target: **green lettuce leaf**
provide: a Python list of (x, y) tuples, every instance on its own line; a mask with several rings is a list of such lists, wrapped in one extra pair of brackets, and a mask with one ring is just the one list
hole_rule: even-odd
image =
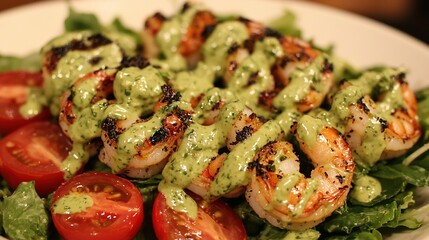
[[(3, 202), (5, 198), (11, 195), (11, 193), (10, 189), (7, 184), (5, 180), (1, 178), (0, 179), (0, 226), (3, 226)], [(0, 234), (3, 233), (3, 229), (4, 228), (0, 227)]]
[(406, 182), (415, 186), (419, 187), (428, 186), (429, 184), (429, 172), (425, 168), (415, 165), (411, 165), (407, 166), (402, 164), (393, 164), (391, 165), (379, 165), (375, 171), (371, 172), (371, 175), (381, 178), (388, 179), (401, 179)]
[(397, 216), (398, 207), (396, 202), (395, 201), (386, 204), (382, 204), (370, 207), (363, 207), (359, 206), (353, 207), (349, 207), (347, 213), (340, 215), (336, 215), (332, 217), (325, 221), (322, 225), (324, 230), (329, 233), (338, 232), (344, 232), (349, 234), (356, 228), (360, 229), (365, 230), (377, 229), (381, 227), (385, 224), (395, 219)]
[(399, 194), (395, 197), (395, 201), (398, 203), (398, 207), (404, 211), (393, 220), (385, 225), (385, 227), (394, 228), (401, 227), (405, 227), (411, 229), (416, 229), (420, 227), (423, 223), (420, 219), (422, 214), (426, 215), (429, 209), (429, 204), (423, 206), (419, 208), (412, 209), (408, 209), (409, 207), (414, 206), (415, 202), (413, 195), (414, 195), (412, 191), (409, 191)]
[(131, 180), (133, 183), (139, 190), (142, 196), (144, 204), (144, 219), (146, 219), (143, 223), (143, 225), (136, 237), (134, 237), (134, 240), (144, 240), (157, 239), (154, 232), (151, 219), (152, 213), (152, 207), (155, 199), (158, 193), (158, 184), (162, 179), (162, 175), (158, 174), (148, 179), (141, 179)]
[(32, 71), (39, 71), (41, 68), (41, 58), (39, 53), (32, 53), (32, 54), (22, 57), (12, 56), (0, 55), (0, 72), (15, 71), (19, 70)]
[(12, 195), (4, 200), (3, 207), (3, 228), (10, 239), (20, 239), (24, 240), (31, 239), (48, 239), (49, 220), (49, 216), (44, 206), (45, 202), (37, 194), (34, 187), (34, 182), (22, 182)]
[(120, 33), (122, 33), (130, 36), (138, 43), (142, 43), (141, 41), (140, 34), (136, 31), (124, 25), (120, 19), (119, 18), (115, 18), (112, 22), (110, 26), (111, 28)]
[(423, 89), (416, 92), (416, 96), (418, 101), (418, 113), (420, 120), (422, 124), (426, 129), (426, 133), (428, 132), (429, 128), (429, 87), (424, 89)]
[(299, 239), (314, 240), (319, 239), (320, 235), (321, 235), (319, 231), (312, 229), (308, 229), (303, 231), (297, 232), (299, 231), (290, 231), (282, 229), (277, 228), (269, 224), (266, 224), (265, 228), (256, 236), (249, 237), (249, 240), (294, 240)]
[(281, 34), (294, 36), (300, 38), (301, 38), (301, 31), (297, 26), (296, 21), (296, 17), (295, 13), (289, 10), (285, 10), (281, 16), (277, 18), (274, 19), (267, 24), (267, 26), (281, 33)]
[(340, 235), (327, 237), (326, 240), (382, 240), (383, 238), (382, 234), (378, 231), (377, 230), (373, 230), (371, 231), (356, 231), (348, 235)]
[(89, 30), (96, 32), (100, 32), (102, 28), (102, 26), (98, 19), (96, 15), (91, 13), (82, 13), (76, 12), (70, 5), (69, 9), (69, 13), (67, 18), (65, 19), (64, 24), (65, 31), (68, 32), (76, 31)]
[(380, 182), (382, 190), (380, 194), (371, 201), (369, 202), (360, 202), (354, 198), (350, 197), (350, 202), (354, 204), (354, 205), (369, 206), (373, 206), (381, 202), (391, 198), (395, 196), (404, 190), (407, 184), (407, 182), (400, 178), (394, 179), (389, 179), (379, 178), (378, 181)]
[(245, 199), (242, 198), (240, 203), (234, 206), (234, 210), (240, 217), (242, 219), (248, 236), (256, 236), (265, 228), (267, 224), (263, 219), (258, 216), (250, 206)]

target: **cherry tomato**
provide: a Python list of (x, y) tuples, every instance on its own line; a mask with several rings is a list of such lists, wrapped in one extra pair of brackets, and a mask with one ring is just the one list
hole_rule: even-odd
[(59, 166), (67, 156), (69, 151), (71, 150), (72, 144), (68, 137), (64, 135), (59, 125), (48, 121), (42, 121), (29, 124), (11, 133), (4, 138), (0, 140), (0, 173), (6, 181), (10, 187), (15, 188), (22, 182), (31, 181), (35, 181), (35, 188), (39, 195), (43, 197), (54, 191), (64, 181), (64, 173)]
[(233, 239), (238, 240), (243, 239), (247, 239), (245, 228), (239, 216), (224, 202), (220, 200), (210, 203), (206, 202), (200, 197), (192, 195), (192, 196), (198, 205), (198, 215), (196, 219), (193, 219), (184, 213), (175, 211), (167, 205), (166, 200), (163, 194), (159, 193), (155, 200), (153, 208), (152, 219), (156, 236), (160, 240), (187, 239), (202, 239), (206, 240), (215, 239)]
[(28, 91), (30, 87), (40, 87), (43, 83), (42, 73), (36, 72), (15, 71), (11, 72), (0, 73), (0, 134), (6, 134), (15, 130), (20, 127), (25, 125), (31, 122), (45, 120), (49, 119), (50, 117), (49, 109), (47, 107), (43, 108), (42, 112), (32, 117), (28, 118), (24, 117), (19, 113), (19, 109), (27, 100)]
[(142, 197), (138, 189), (128, 180), (112, 174), (96, 172), (88, 172), (73, 177), (61, 185), (55, 192), (51, 206), (51, 213), (54, 224), (60, 235), (65, 239), (85, 239), (92, 240), (97, 239), (104, 240), (131, 239), (138, 233), (143, 221), (143, 202)]

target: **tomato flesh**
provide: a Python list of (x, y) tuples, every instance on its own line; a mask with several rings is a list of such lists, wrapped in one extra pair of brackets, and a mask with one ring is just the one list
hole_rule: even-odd
[[(56, 190), (52, 201), (51, 210), (52, 219), (57, 230), (64, 239), (101, 239), (105, 240), (116, 239), (132, 239), (138, 232), (143, 222), (143, 202), (142, 197), (138, 189), (128, 180), (112, 174), (96, 172), (89, 172), (75, 176), (64, 183)], [(91, 199), (92, 204), (82, 208), (85, 210), (77, 211), (60, 211), (68, 207), (61, 203), (61, 199), (66, 199), (69, 195), (78, 198), (85, 196)], [(80, 204), (74, 201), (70, 204)]]
[(153, 208), (152, 217), (155, 233), (158, 239), (162, 240), (185, 239), (202, 239), (206, 240), (215, 239), (238, 239), (236, 240), (247, 239), (245, 228), (239, 216), (224, 202), (220, 200), (210, 203), (206, 202), (200, 197), (193, 195), (192, 196), (198, 205), (198, 215), (196, 219), (190, 218), (186, 213), (178, 212), (168, 206), (165, 198), (163, 194), (159, 193), (155, 200)]
[(36, 72), (14, 71), (16, 72), (10, 72), (0, 73), (0, 134), (6, 134), (11, 132), (22, 126), (32, 122), (44, 120), (48, 120), (51, 116), (48, 108), (44, 107), (41, 113), (29, 118), (24, 117), (20, 114), (19, 110), (22, 105), (26, 103), (27, 99), (28, 91), (30, 87), (41, 87), (43, 83), (42, 73)]
[(71, 141), (63, 133), (61, 129), (57, 124), (46, 121), (42, 121), (29, 124), (11, 133), (4, 138), (0, 140), (0, 173), (11, 188), (15, 189), (21, 182), (35, 181), (35, 188), (39, 195), (43, 197), (53, 192), (64, 180), (64, 173), (60, 167), (61, 164), (67, 156), (72, 146)]

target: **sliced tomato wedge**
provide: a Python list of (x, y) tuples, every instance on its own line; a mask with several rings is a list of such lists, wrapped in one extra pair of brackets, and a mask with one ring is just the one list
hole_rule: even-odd
[(192, 219), (185, 213), (175, 211), (167, 205), (166, 199), (162, 193), (159, 193), (155, 200), (152, 215), (152, 219), (156, 236), (159, 240), (188, 239), (202, 239), (206, 240), (217, 239), (227, 240), (232, 239), (236, 240), (247, 239), (245, 228), (240, 218), (226, 203), (221, 200), (209, 203), (205, 201), (200, 197), (193, 195), (192, 196), (198, 205), (198, 215), (196, 219)]
[(89, 172), (75, 176), (61, 185), (55, 192), (51, 206), (51, 213), (54, 224), (60, 235), (65, 239), (111, 240), (124, 239), (124, 240), (131, 239), (138, 233), (143, 221), (143, 202), (142, 197), (138, 189), (128, 180), (112, 174), (96, 172)]
[(28, 94), (30, 87), (38, 87), (42, 86), (43, 82), (42, 74), (39, 72), (35, 72), (16, 71), (12, 72), (0, 73), (0, 133), (4, 135), (14, 130), (31, 122), (46, 120), (50, 118), (50, 113), (47, 107), (43, 108), (42, 112), (32, 117), (28, 118), (22, 116), (19, 111), (21, 106), (26, 103)]
[(4, 138), (0, 140), (0, 173), (6, 181), (10, 187), (15, 188), (22, 182), (35, 181), (35, 188), (39, 195), (43, 197), (53, 192), (64, 181), (64, 173), (59, 166), (67, 156), (69, 151), (71, 150), (72, 144), (68, 137), (64, 135), (59, 125), (48, 121), (42, 121), (29, 124), (11, 133)]

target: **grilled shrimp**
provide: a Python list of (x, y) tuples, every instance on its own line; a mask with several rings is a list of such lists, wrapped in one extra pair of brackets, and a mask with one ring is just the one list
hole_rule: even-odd
[(263, 125), (263, 121), (259, 118), (250, 109), (246, 108), (243, 111), (234, 122), (231, 129), (228, 134), (226, 140), (227, 147), (230, 151), (234, 149), (235, 145), (245, 140), (255, 132)]
[[(267, 91), (260, 95), (260, 101), (270, 108), (273, 107), (279, 109), (287, 108), (286, 104), (293, 103), (299, 112), (306, 112), (320, 106), (334, 82), (333, 77), (333, 66), (329, 61), (326, 56), (314, 49), (307, 43), (297, 38), (290, 36), (278, 36), (283, 51), (285, 55), (278, 59), (271, 69), (271, 72), (275, 80), (275, 89), (271, 91)], [(308, 76), (304, 76), (306, 69), (314, 68)], [(298, 81), (298, 78), (308, 78), (305, 83)], [(299, 92), (304, 92), (300, 97)], [(321, 58), (324, 60), (317, 60)], [(299, 74), (296, 73), (298, 70)]]
[(190, 66), (195, 66), (197, 62), (201, 59), (201, 55), (200, 50), (204, 42), (205, 38), (205, 34), (203, 34), (207, 27), (215, 26), (216, 22), (216, 17), (210, 12), (205, 10), (201, 10), (196, 13), (192, 21), (188, 27), (185, 34), (182, 37), (180, 45), (178, 50), (181, 55), (187, 58)]
[(219, 88), (213, 87), (195, 97), (193, 97), (189, 100), (194, 110), (194, 121), (205, 126), (211, 125), (217, 122), (219, 118), (222, 108), (227, 104), (231, 102), (237, 101), (236, 97), (232, 92), (225, 89), (221, 89)]
[[(333, 66), (325, 55), (312, 48), (309, 44), (297, 38), (290, 36), (284, 36), (257, 23), (248, 21), (244, 21), (249, 32), (249, 39), (245, 40), (241, 45), (237, 44), (232, 45), (228, 51), (225, 69), (223, 76), (226, 86), (232, 88), (236, 88), (234, 84), (248, 92), (254, 92), (251, 86), (255, 84), (259, 85), (258, 90), (262, 87), (262, 91), (258, 92), (258, 99), (257, 104), (263, 105), (272, 110), (294, 107), (300, 112), (306, 112), (320, 106), (324, 100), (334, 82), (333, 77)], [(265, 41), (265, 45), (270, 45), (269, 49), (259, 49), (272, 55), (266, 55), (267, 66), (259, 66), (261, 61), (261, 56), (255, 55), (254, 51), (258, 50), (258, 44)], [(278, 46), (273, 41), (269, 42), (270, 37), (277, 40)], [(241, 68), (245, 68), (249, 73), (243, 72)], [(242, 79), (243, 75), (247, 77), (246, 82)], [(252, 58), (259, 60), (252, 62)], [(264, 74), (265, 70), (268, 74)]]
[(102, 162), (106, 164), (116, 173), (121, 173), (133, 178), (148, 178), (160, 172), (166, 163), (170, 155), (176, 148), (191, 120), (189, 109), (181, 109), (180, 103), (176, 102), (165, 106), (154, 114), (150, 119), (130, 119), (118, 120), (111, 118), (107, 118), (102, 125), (102, 133), (101, 137), (104, 144), (104, 148), (100, 153), (99, 157)]
[[(348, 118), (345, 128), (345, 135), (356, 157), (356, 160), (368, 165), (372, 165), (379, 160), (395, 158), (403, 154), (417, 142), (422, 133), (417, 114), (417, 104), (416, 99), (408, 84), (404, 80), (404, 75), (394, 71), (387, 74), (389, 77), (383, 78), (378, 82), (374, 80), (374, 85), (369, 87), (373, 91), (378, 93), (377, 97), (371, 98), (371, 92), (364, 92), (363, 96), (358, 99), (356, 103), (351, 103), (348, 107), (350, 112)], [(346, 85), (341, 91), (348, 91), (348, 88), (356, 88), (353, 82), (342, 84)], [(385, 88), (385, 86), (389, 86), (385, 91), (373, 89)], [(357, 84), (367, 84), (363, 80), (359, 80), (363, 82)]]
[(145, 57), (149, 58), (153, 58), (158, 56), (159, 52), (159, 49), (156, 43), (155, 38), (157, 34), (161, 28), (165, 20), (166, 22), (166, 17), (162, 14), (158, 12), (152, 16), (146, 19), (146, 20), (144, 24), (144, 28), (140, 35), (144, 45), (143, 53)]
[[(244, 141), (259, 129), (263, 124), (262, 120), (257, 117), (250, 109), (244, 108), (243, 110), (233, 122), (228, 131), (226, 136), (225, 143), (221, 145), (226, 145), (229, 151), (233, 150), (238, 143)], [(212, 183), (227, 156), (227, 153), (223, 153), (212, 158), (208, 165), (198, 177), (194, 178), (187, 188), (197, 194), (203, 197), (206, 196), (211, 183)], [(222, 196), (225, 197), (237, 197), (244, 192), (244, 187), (238, 187)]]
[(225, 71), (223, 75), (224, 80), (226, 83), (232, 78), (234, 73), (238, 67), (245, 59), (251, 55), (254, 50), (256, 41), (260, 41), (267, 36), (269, 37), (275, 33), (275, 32), (267, 28), (262, 24), (242, 17), (238, 17), (237, 21), (243, 23), (247, 30), (248, 34), (248, 38), (242, 43), (235, 43), (228, 49), (225, 66)]
[[(164, 26), (169, 27), (168, 24), (169, 19), (159, 13), (156, 14), (148, 18), (145, 22), (144, 30), (142, 31), (141, 36), (145, 46), (144, 53), (145, 57), (152, 58), (158, 56), (159, 53), (162, 53), (168, 57), (170, 57), (170, 51), (177, 53), (186, 58), (189, 66), (191, 68), (195, 67), (197, 62), (201, 59), (200, 50), (204, 42), (206, 28), (216, 24), (216, 17), (211, 12), (204, 10), (196, 10), (190, 22), (188, 23), (182, 19), (179, 24), (188, 24), (185, 26), (176, 26), (183, 29), (182, 30), (174, 33), (168, 31), (165, 36), (159, 36), (162, 32)], [(174, 46), (174, 49), (162, 49), (162, 46), (157, 45), (157, 37), (163, 38), (166, 37), (170, 38), (175, 34), (180, 34), (180, 40), (177, 46)], [(192, 11), (192, 6), (185, 4), (181, 12), (178, 16), (173, 16), (173, 18), (180, 18), (180, 16), (186, 14), (187, 11)]]
[[(314, 166), (311, 172), (311, 178), (307, 178), (300, 170), (300, 160), (295, 153), (291, 144), (283, 141), (277, 141), (267, 144), (258, 152), (253, 161), (249, 164), (251, 179), (246, 191), (246, 198), (250, 205), (258, 215), (277, 227), (294, 230), (301, 230), (313, 227), (322, 221), (345, 203), (347, 195), (349, 191), (354, 170), (354, 164), (351, 151), (347, 143), (339, 132), (333, 128), (321, 125), (321, 121), (305, 115), (299, 123), (294, 125), (293, 129), (300, 147)], [(316, 132), (306, 132), (311, 129)]]
[[(72, 87), (63, 94), (60, 99), (60, 105), (59, 124), (65, 134), (69, 136), (72, 140), (76, 140), (69, 131), (69, 127), (73, 124), (78, 117), (79, 112), (80, 112), (101, 100), (110, 98), (113, 93), (113, 82), (116, 71), (114, 70), (97, 70), (86, 75), (75, 82)], [(91, 139), (86, 139), (82, 141), (88, 141)]]
[[(403, 101), (403, 107), (395, 109), (391, 116), (391, 121), (388, 121), (386, 132), (386, 148), (381, 157), (383, 159), (388, 159), (402, 155), (416, 143), (422, 134), (417, 112), (417, 102), (414, 93), (406, 82), (398, 80)], [(381, 96), (382, 99), (385, 96)]]

